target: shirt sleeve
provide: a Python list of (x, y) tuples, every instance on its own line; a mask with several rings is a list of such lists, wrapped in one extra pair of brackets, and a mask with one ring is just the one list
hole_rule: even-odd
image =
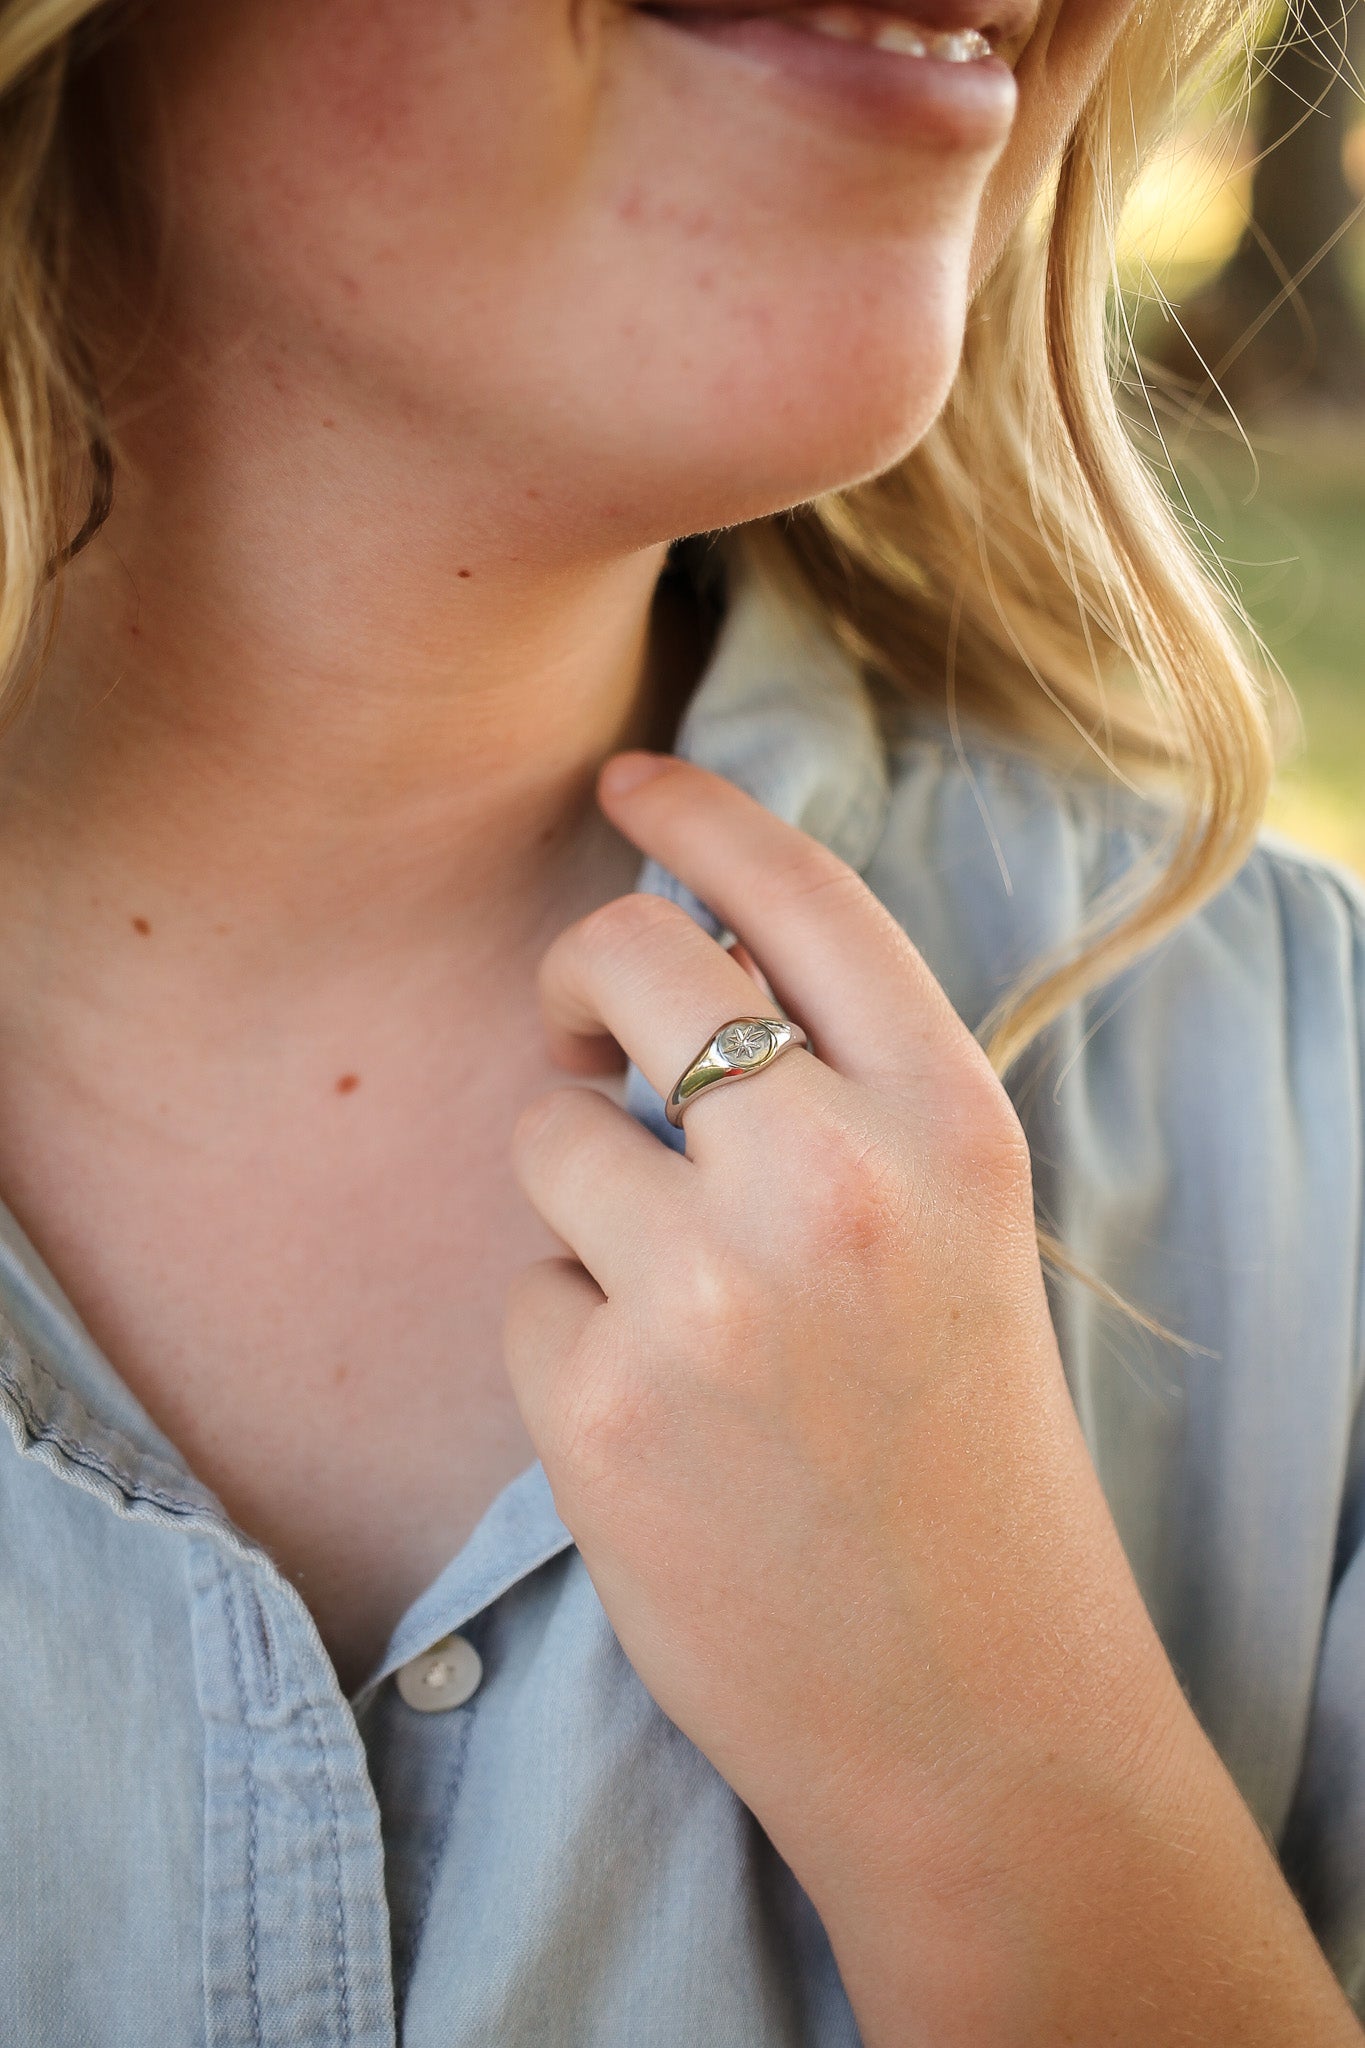
[[(1341, 1483), (1341, 1512), (1319, 1663), (1300, 1779), (1281, 1845), (1281, 1862), (1315, 1933), (1357, 2014), (1365, 2020), (1365, 1395), (1365, 1265), (1357, 1265), (1358, 1340), (1352, 1424)], [(1365, 900), (1350, 883), (1343, 883), (1352, 937), (1349, 969), (1354, 992), (1357, 1089), (1354, 1103), (1342, 1103), (1342, 1111), (1365, 1127)], [(1358, 1213), (1365, 1204), (1365, 1190), (1357, 1190)]]

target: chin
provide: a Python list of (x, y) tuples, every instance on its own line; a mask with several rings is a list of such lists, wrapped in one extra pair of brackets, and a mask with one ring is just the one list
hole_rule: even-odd
[(737, 420), (730, 446), (743, 445), (750, 477), (763, 477), (763, 510), (780, 510), (826, 492), (855, 485), (896, 465), (920, 442), (940, 413), (951, 387), (957, 359), (935, 367), (931, 379), (924, 376), (922, 363), (916, 362), (910, 375), (897, 375), (897, 364), (854, 352), (839, 376), (816, 381), (810, 388), (784, 394), (757, 433), (751, 416), (746, 435)]
[(562, 508), (557, 538), (586, 546), (588, 553), (634, 551), (696, 534), (738, 526), (793, 509), (827, 493), (852, 486), (890, 470), (908, 455), (932, 425), (938, 409), (870, 410), (866, 407), (816, 421), (792, 418), (786, 431), (754, 432), (752, 420), (725, 440), (676, 452), (657, 450), (654, 460), (616, 470), (604, 462), (580, 481)]
[(846, 325), (804, 349), (794, 322), (784, 344), (713, 369), (707, 376), (677, 374), (640, 409), (619, 412), (579, 476), (593, 476), (593, 495), (608, 509), (615, 534), (648, 543), (741, 523), (790, 509), (825, 493), (856, 484), (896, 466), (923, 438), (943, 408), (956, 372), (962, 343), (962, 319), (911, 321), (901, 317), (891, 326), (856, 329)]
[(698, 478), (692, 505), (678, 530), (697, 531), (738, 524), (789, 510), (825, 494), (856, 485), (893, 468), (909, 454), (932, 425), (938, 408), (870, 413), (865, 406), (855, 413), (820, 420), (818, 434), (808, 433), (806, 420), (792, 420), (790, 433), (733, 443), (725, 453), (730, 463), (709, 477)]

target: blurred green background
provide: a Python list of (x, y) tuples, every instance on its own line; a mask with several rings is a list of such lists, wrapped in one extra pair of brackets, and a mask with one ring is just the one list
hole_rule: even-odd
[(1146, 389), (1133, 394), (1129, 408), (1141, 422), (1151, 408), (1171, 462), (1170, 487), (1202, 524), (1299, 704), (1301, 730), (1290, 738), (1269, 818), (1270, 825), (1365, 874), (1365, 103), (1351, 58), (1365, 66), (1365, 4), (1359, 0), (1319, 0), (1312, 31), (1273, 19), (1258, 62), (1261, 74), (1250, 119), (1212, 99), (1146, 173), (1125, 214), (1120, 283), (1144, 367)]

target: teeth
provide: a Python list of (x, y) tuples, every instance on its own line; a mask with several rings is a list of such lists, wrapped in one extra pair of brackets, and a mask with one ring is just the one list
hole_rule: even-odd
[(976, 30), (936, 31), (864, 6), (833, 5), (795, 10), (794, 19), (811, 32), (835, 39), (857, 42), (886, 52), (907, 57), (931, 57), (954, 63), (977, 62), (992, 55), (988, 39)]
[(991, 55), (991, 46), (986, 37), (978, 31), (969, 29), (961, 31), (944, 33), (935, 38), (936, 47), (932, 50), (933, 54), (949, 62), (964, 63), (979, 61)]
[(924, 34), (910, 23), (892, 22), (875, 32), (871, 40), (873, 48), (910, 57), (923, 57), (930, 54), (930, 45)]
[(800, 25), (813, 32), (834, 39), (862, 42), (870, 40), (867, 30), (867, 17), (862, 9), (851, 6), (828, 6), (800, 10), (797, 16)]

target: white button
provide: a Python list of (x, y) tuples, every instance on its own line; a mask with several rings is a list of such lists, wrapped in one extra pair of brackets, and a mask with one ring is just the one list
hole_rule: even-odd
[(396, 1672), (397, 1689), (405, 1703), (419, 1712), (430, 1713), (447, 1711), (463, 1705), (476, 1691), (482, 1679), (482, 1661), (472, 1645), (460, 1635), (452, 1633)]

